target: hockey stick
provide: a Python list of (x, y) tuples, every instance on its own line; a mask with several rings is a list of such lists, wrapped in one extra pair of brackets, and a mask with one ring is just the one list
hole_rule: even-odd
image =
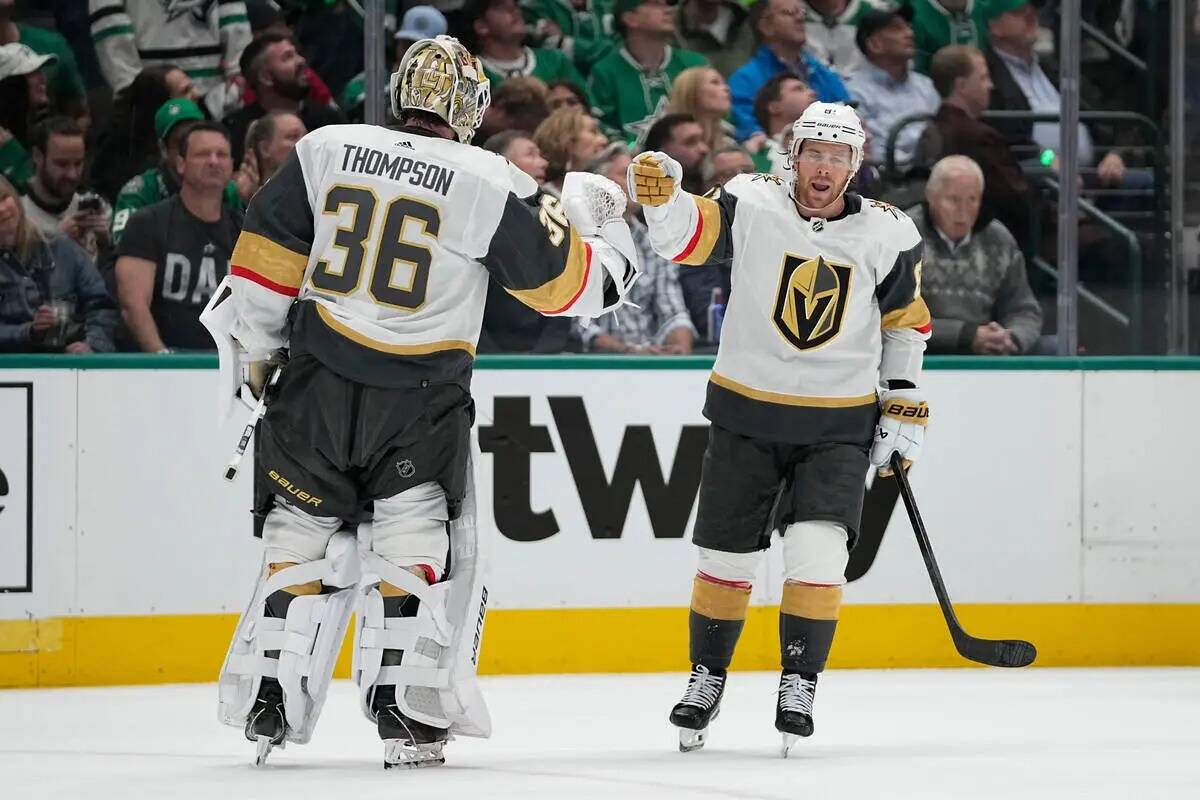
[(268, 394), (267, 390), (275, 384), (281, 372), (281, 367), (276, 366), (266, 382), (240, 438), (234, 454), (226, 466), (224, 474), (225, 480), (231, 482), (235, 479), (241, 462), (248, 447), (249, 443), (266, 411)]
[(891, 465), (906, 509), (938, 601), (958, 653), (966, 659), (991, 666), (1008, 667), (1024, 667), (1032, 663), (1036, 657), (1036, 649), (1033, 644), (1022, 640), (989, 640), (972, 636), (963, 629), (955, 613), (941, 574), (936, 562), (929, 539), (904, 470), (903, 460), (897, 452), (891, 455)]

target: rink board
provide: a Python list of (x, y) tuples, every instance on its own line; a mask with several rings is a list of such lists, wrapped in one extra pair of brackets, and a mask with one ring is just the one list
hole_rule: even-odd
[[(1200, 360), (931, 360), (925, 381), (934, 413), (926, 454), (912, 480), (943, 571), (965, 624), (978, 635), (1028, 637), (1046, 665), (1200, 665), (1200, 523), (1194, 510), (1194, 475), (1180, 437), (1192, 427), (1191, 408), (1200, 390)], [(209, 357), (162, 359), (123, 356), (72, 361), (85, 369), (55, 369), (63, 360), (0, 357), (0, 687), (211, 680), (258, 566), (259, 544), (249, 534), (250, 480), (244, 472), (232, 486), (219, 477), (242, 425), (239, 419), (218, 427), (214, 418), (215, 371)], [(701, 413), (709, 359), (485, 358), (476, 376), (479, 518), (493, 545), (489, 617), (481, 669), (489, 673), (674, 670), (686, 666), (686, 606), (695, 559), (689, 541), (706, 423)], [(849, 586), (833, 667), (957, 666), (902, 507), (895, 506), (870, 571)], [(778, 552), (766, 557), (735, 667), (768, 669), (777, 664)]]

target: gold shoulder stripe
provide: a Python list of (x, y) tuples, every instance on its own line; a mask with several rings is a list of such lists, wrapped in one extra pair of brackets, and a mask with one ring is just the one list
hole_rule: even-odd
[(363, 334), (337, 320), (322, 304), (317, 303), (318, 314), (324, 323), (333, 330), (360, 345), (377, 351), (395, 355), (409, 355), (413, 356), (426, 355), (452, 350), (466, 350), (473, 359), (476, 355), (475, 346), (469, 342), (460, 340), (448, 340), (408, 345), (384, 343)]
[(858, 407), (878, 402), (875, 393), (854, 397), (819, 397), (794, 395), (754, 389), (720, 375), (714, 371), (710, 377), (712, 383), (751, 399), (766, 402), (792, 406), (830, 408), (843, 408)]
[(923, 298), (919, 297), (906, 306), (888, 313), (882, 317), (881, 328), (886, 329), (912, 328), (917, 329), (923, 329), (931, 324), (931, 317), (930, 312)]
[(699, 212), (698, 227), (687, 247), (674, 261), (686, 265), (701, 265), (709, 259), (717, 241), (721, 227), (720, 208), (715, 201), (706, 197), (693, 197)]
[(571, 305), (583, 290), (587, 278), (588, 264), (588, 256), (587, 247), (573, 226), (570, 230), (570, 237), (568, 253), (563, 270), (555, 277), (533, 289), (506, 289), (509, 293), (526, 305), (540, 312), (549, 313), (561, 312)]
[(232, 263), (252, 271), (282, 286), (293, 288), (300, 288), (308, 261), (308, 256), (288, 249), (259, 234), (243, 230), (238, 239), (231, 257)]

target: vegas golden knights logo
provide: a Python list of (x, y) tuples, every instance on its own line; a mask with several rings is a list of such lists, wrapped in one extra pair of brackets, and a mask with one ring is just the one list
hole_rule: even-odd
[(850, 290), (850, 282), (853, 269), (848, 265), (827, 261), (821, 256), (806, 258), (788, 254), (784, 262), (773, 317), (776, 326), (785, 339), (798, 349), (807, 350), (819, 347), (834, 339), (840, 331)]

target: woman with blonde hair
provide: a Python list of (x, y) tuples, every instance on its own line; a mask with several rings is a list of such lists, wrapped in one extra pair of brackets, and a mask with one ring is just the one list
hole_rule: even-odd
[(67, 236), (57, 233), (45, 240), (26, 217), (16, 189), (10, 181), (0, 175), (0, 351), (85, 353), (114, 350), (112, 334), (118, 320), (115, 307), (95, 266), (85, 252)]
[(596, 119), (578, 107), (566, 107), (552, 113), (534, 132), (533, 139), (548, 164), (545, 171), (546, 186), (556, 194), (561, 192), (563, 178), (567, 172), (584, 169), (586, 164), (603, 150), (609, 139), (601, 132)]
[(703, 127), (705, 140), (711, 153), (736, 142), (733, 137), (733, 126), (726, 120), (731, 108), (731, 94), (729, 88), (721, 74), (711, 67), (701, 66), (687, 69), (681, 72), (672, 84), (667, 112), (689, 114)]

